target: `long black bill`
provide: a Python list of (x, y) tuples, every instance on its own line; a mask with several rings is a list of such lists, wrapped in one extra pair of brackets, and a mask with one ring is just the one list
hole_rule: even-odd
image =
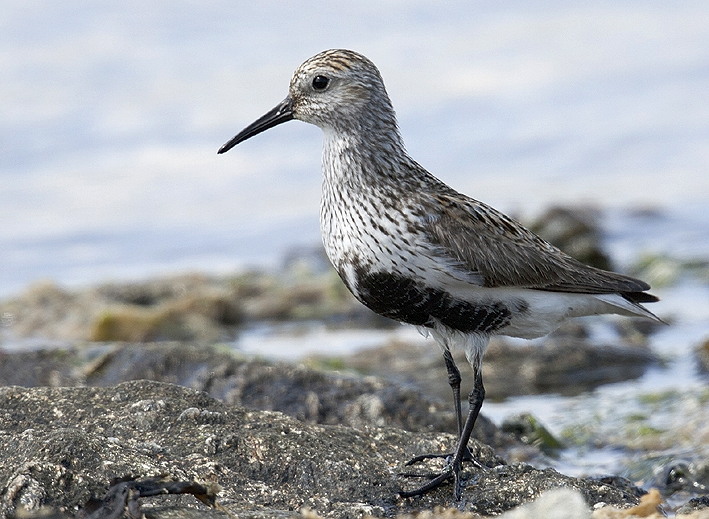
[(218, 155), (224, 153), (241, 142), (279, 124), (289, 121), (293, 119), (292, 105), (292, 101), (290, 97), (286, 97), (282, 102), (273, 109), (247, 127), (222, 146), (218, 151)]

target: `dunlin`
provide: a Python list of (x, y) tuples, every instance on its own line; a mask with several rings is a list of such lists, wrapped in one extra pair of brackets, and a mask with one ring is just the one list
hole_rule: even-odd
[[(443, 470), (417, 489), (400, 493), (407, 497), (422, 494), (453, 478), (455, 498), (460, 500), (463, 484), (460, 476), (462, 461), (474, 461), (467, 446), (485, 394), (481, 373), (482, 358), (492, 334), (535, 339), (554, 330), (567, 318), (609, 313), (658, 319), (640, 304), (659, 300), (647, 292), (650, 286), (637, 279), (583, 265), (492, 207), (457, 192), (432, 175), (407, 154), (383, 80), (376, 66), (366, 57), (348, 50), (327, 50), (305, 61), (294, 73), (287, 96), (279, 105), (243, 130), (218, 150), (222, 154), (237, 144), (280, 123), (295, 119), (318, 125), (324, 132), (322, 167), (324, 176), (320, 221), (326, 253), (346, 286), (359, 301), (381, 315), (417, 326), (434, 337), (442, 349), (458, 420), (458, 441)], [(469, 411), (464, 424), (460, 406), (460, 374), (450, 353), (453, 347), (464, 349), (474, 374), (474, 388), (469, 396)]]

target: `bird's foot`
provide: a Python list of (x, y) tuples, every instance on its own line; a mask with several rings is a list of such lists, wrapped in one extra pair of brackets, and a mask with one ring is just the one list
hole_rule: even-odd
[(460, 460), (456, 461), (454, 453), (436, 454), (424, 454), (414, 457), (407, 462), (404, 466), (410, 466), (428, 459), (435, 459), (442, 458), (446, 460), (444, 468), (439, 472), (416, 473), (412, 472), (406, 472), (399, 474), (406, 477), (411, 477), (428, 478), (430, 481), (419, 487), (410, 491), (403, 491), (399, 492), (400, 496), (406, 498), (422, 495), (438, 487), (451, 478), (454, 480), (454, 496), (455, 500), (461, 500), (463, 484), (460, 476), (462, 461), (469, 462), (479, 468), (486, 468), (475, 459), (469, 449), (466, 446)]
[(452, 477), (454, 485), (454, 499), (457, 501), (461, 500), (463, 484), (460, 475), (462, 465), (454, 460), (452, 464), (449, 457), (449, 461), (440, 473), (416, 474), (402, 474), (411, 477), (426, 477), (431, 480), (412, 491), (400, 491), (399, 495), (404, 498), (408, 498), (423, 495), (440, 486)]
[[(431, 479), (425, 484), (411, 491), (400, 491), (399, 495), (404, 498), (408, 498), (422, 495), (436, 488), (452, 477), (456, 480), (456, 487), (458, 487), (459, 477), (454, 474), (454, 469), (451, 467), (445, 469), (437, 474), (416, 475), (414, 474), (402, 474), (411, 477), (430, 477)], [(462, 493), (458, 490), (458, 494)]]

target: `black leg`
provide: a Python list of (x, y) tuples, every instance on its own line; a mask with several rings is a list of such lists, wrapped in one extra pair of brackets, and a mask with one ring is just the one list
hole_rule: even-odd
[(452, 468), (454, 479), (454, 496), (455, 500), (460, 500), (462, 493), (462, 483), (460, 479), (460, 471), (462, 462), (465, 458), (466, 454), (469, 454), (468, 443), (485, 397), (485, 391), (482, 379), (481, 369), (477, 368), (475, 374), (474, 388), (469, 395), (469, 413), (458, 444), (452, 464)]
[[(462, 378), (449, 348), (443, 348), (443, 356), (447, 371), (449, 384), (452, 390), (457, 423), (457, 428), (458, 438), (460, 438), (463, 429), (462, 412), (460, 400), (460, 387)], [(436, 458), (446, 458), (451, 457), (454, 453), (444, 453), (442, 454), (423, 454), (412, 458), (405, 464), (409, 466), (427, 459)], [(466, 461), (473, 461), (472, 456), (468, 451), (464, 459)]]
[(449, 384), (452, 390), (454, 399), (454, 405), (456, 414), (458, 431), (458, 437), (461, 437), (463, 425), (462, 420), (462, 413), (460, 401), (460, 393), (461, 377), (460, 372), (455, 363), (450, 350), (447, 348), (443, 350), (443, 356), (447, 371)]
[(424, 494), (437, 487), (450, 478), (454, 478), (454, 499), (460, 500), (462, 493), (462, 482), (460, 478), (460, 474), (462, 462), (471, 458), (470, 452), (468, 448), (468, 443), (485, 397), (485, 391), (482, 380), (481, 369), (478, 367), (475, 371), (475, 380), (474, 387), (469, 396), (469, 412), (463, 428), (460, 435), (459, 440), (452, 458), (440, 474), (436, 475), (433, 479), (424, 485), (412, 491), (406, 492), (400, 492), (401, 497), (411, 497)]

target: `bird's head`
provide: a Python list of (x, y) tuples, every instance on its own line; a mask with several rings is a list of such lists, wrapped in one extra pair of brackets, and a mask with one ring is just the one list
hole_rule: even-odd
[(294, 73), (290, 83), (289, 95), (277, 106), (243, 130), (220, 148), (219, 153), (224, 153), (237, 144), (255, 135), (284, 122), (294, 119), (314, 124), (326, 131), (366, 131), (374, 128), (390, 126), (396, 131), (396, 124), (393, 109), (377, 67), (367, 58), (353, 51), (337, 49), (322, 52), (305, 61)]

